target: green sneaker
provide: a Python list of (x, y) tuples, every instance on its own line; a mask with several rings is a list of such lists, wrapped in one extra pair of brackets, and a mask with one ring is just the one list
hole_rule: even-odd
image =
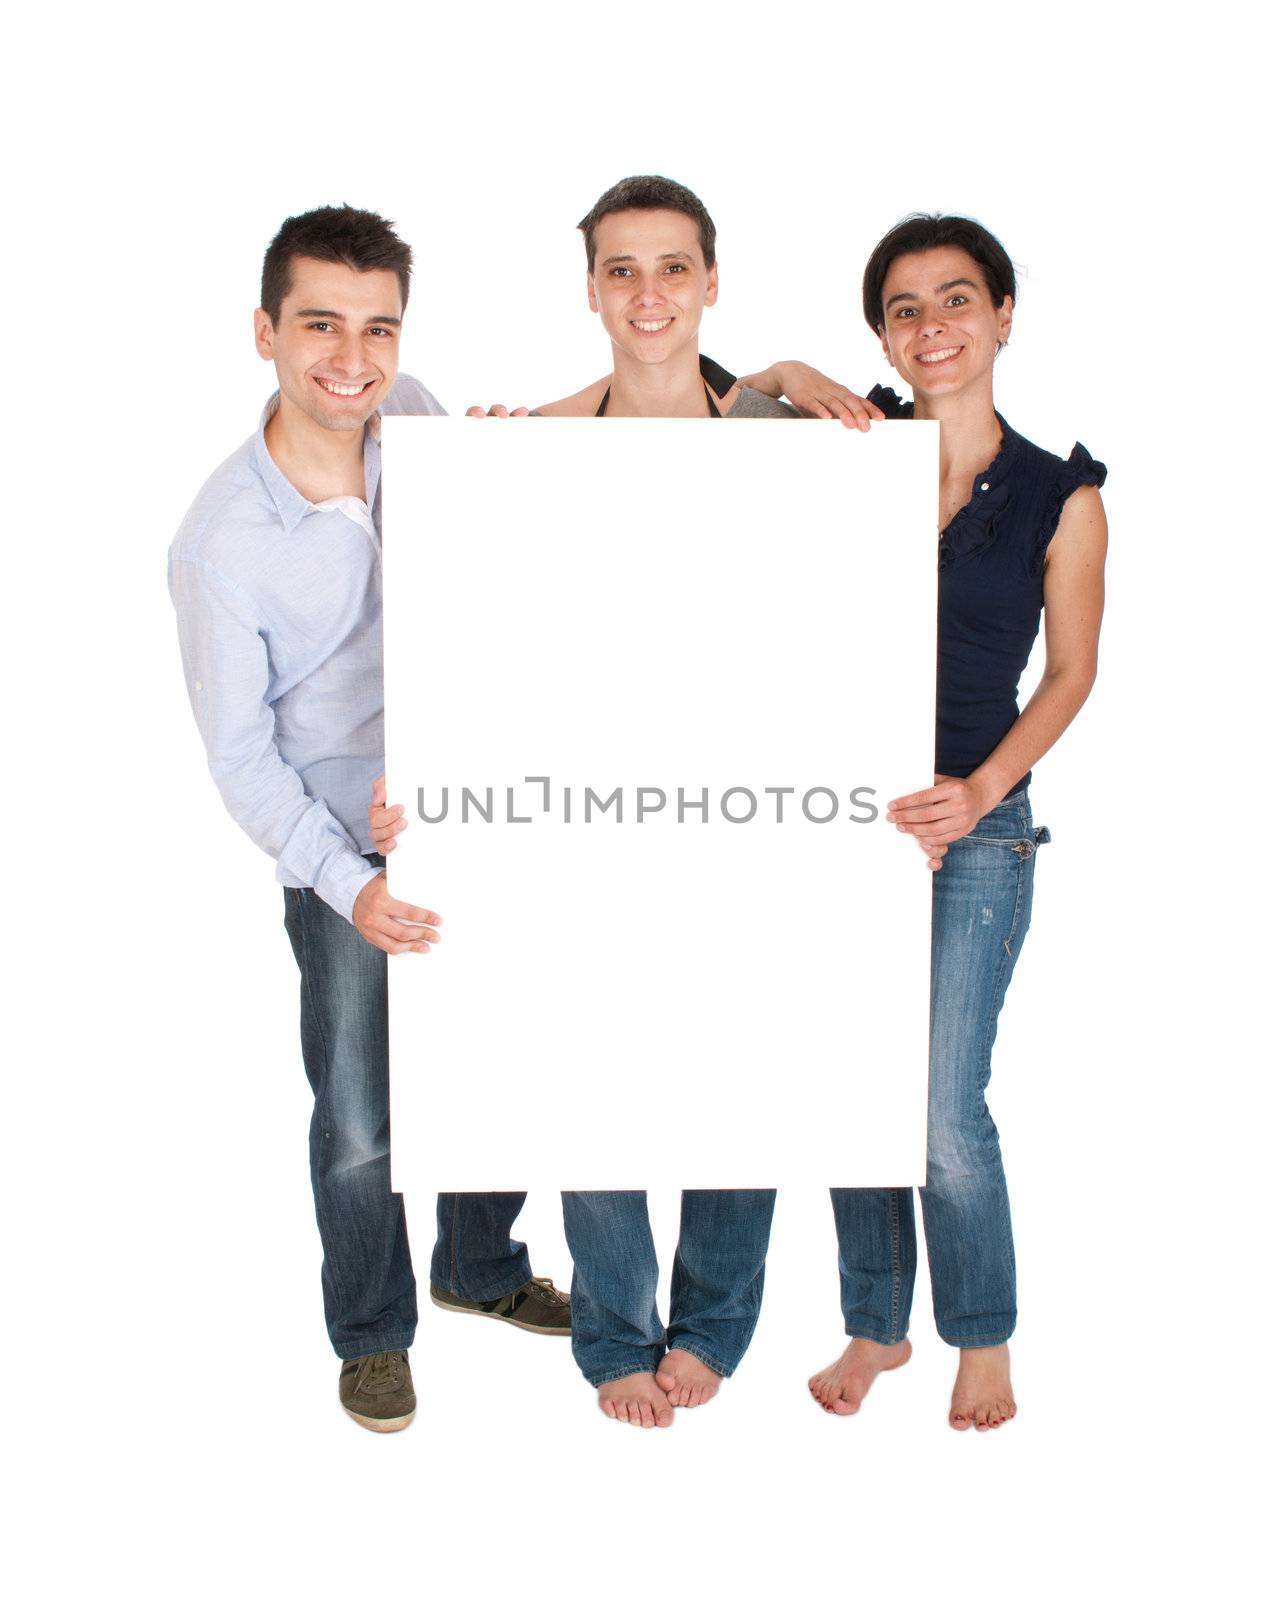
[(489, 1301), (471, 1301), (455, 1295), (431, 1282), (430, 1296), (432, 1303), (444, 1310), (495, 1318), (537, 1334), (571, 1336), (570, 1296), (555, 1288), (552, 1279), (538, 1277), (531, 1279), (514, 1293)]
[(380, 1432), (398, 1431), (409, 1425), (415, 1415), (416, 1399), (410, 1371), (408, 1353), (404, 1350), (373, 1353), (342, 1362), (339, 1383), (341, 1404), (350, 1417), (365, 1428)]

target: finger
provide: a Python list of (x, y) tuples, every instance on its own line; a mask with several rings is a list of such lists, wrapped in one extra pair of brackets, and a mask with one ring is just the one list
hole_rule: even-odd
[(886, 420), (884, 411), (868, 399), (860, 399), (857, 404), (863, 409), (870, 420)]
[(414, 944), (394, 939), (374, 928), (367, 926), (359, 929), (366, 941), (389, 955), (398, 955), (419, 948), (426, 951), (430, 948), (428, 944), (421, 942)]
[(392, 918), (375, 918), (375, 928), (402, 946), (419, 942), (436, 943), (441, 941), (441, 935), (434, 927), (421, 923), (402, 923)]
[(509, 414), (508, 409), (502, 405), (493, 405), (488, 410), (486, 414), (490, 417), (506, 418)]
[(809, 411), (815, 417), (826, 420), (832, 420), (832, 413), (830, 409), (824, 402), (815, 399), (805, 402), (803, 406), (799, 408)]
[(385, 805), (387, 798), (385, 775), (381, 774), (374, 781), (372, 787), (372, 805), (381, 807)]
[(864, 405), (860, 398), (847, 389), (842, 389), (829, 398), (835, 416), (841, 420), (844, 425), (866, 431), (869, 426)]
[(483, 417), (487, 414), (481, 406), (470, 406), (466, 411), (465, 415), (471, 417)]
[(937, 802), (943, 799), (948, 791), (948, 786), (936, 784), (934, 786), (893, 799), (889, 802), (888, 809), (895, 810), (905, 807)]
[(937, 805), (926, 805), (905, 809), (891, 815), (888, 820), (892, 821), (897, 828), (901, 828), (909, 824), (942, 819), (948, 815), (959, 815), (960, 813), (943, 802)]
[(915, 837), (918, 843), (936, 844), (954, 837), (963, 837), (963, 831), (952, 821), (940, 820), (907, 825), (900, 825), (899, 830)]
[(376, 851), (385, 857), (398, 847), (396, 839), (390, 839), (386, 841), (376, 839), (374, 840)]
[(530, 414), (530, 408), (523, 407), (513, 409), (510, 413), (510, 417), (522, 417)]
[(399, 901), (390, 896), (379, 908), (379, 914), (408, 922), (423, 923), (433, 926), (441, 925), (442, 917), (432, 910)]

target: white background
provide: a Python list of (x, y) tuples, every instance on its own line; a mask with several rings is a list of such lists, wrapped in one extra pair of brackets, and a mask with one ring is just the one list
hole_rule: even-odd
[[(887, 801), (922, 787), (933, 765), (938, 426), (703, 429), (696, 421), (634, 417), (591, 429), (590, 418), (483, 427), (474, 418), (395, 417), (384, 422), (382, 503), (387, 781), (408, 815), (388, 872), (391, 893), (445, 917), (434, 960), (397, 960), (389, 978), (392, 1181), (397, 1190), (705, 1188), (921, 1184), (925, 1180), (931, 885), (923, 853), (881, 819)], [(601, 1137), (624, 1094), (663, 1078), (719, 1109), (668, 1139), (619, 1142)], [(461, 821), (462, 790), (493, 799), (495, 822)], [(862, 1117), (819, 1119), (818, 1106), (843, 1097), (862, 1102)], [(853, 663), (856, 639), (888, 664), (877, 682)], [(618, 797), (624, 816), (586, 814), (586, 793)], [(426, 639), (452, 668), (446, 680), (423, 671)], [(607, 530), (577, 507), (612, 506)], [(637, 820), (636, 793), (666, 808)], [(778, 820), (768, 785), (789, 786)]]
[[(18, 1481), (7, 1553), (21, 1594), (337, 1595), (385, 1589), (697, 1594), (720, 1589), (979, 1595), (1265, 1590), (1269, 1449), (1279, 1421), (1278, 1231), (1270, 1229), (1279, 1138), (1280, 718), (1272, 634), (1281, 612), (1281, 167), (1269, 144), (1282, 42), (1274, 13), (1249, 6), (875, 6), (385, 7), (46, 8), (10, 34), (6, 104), (8, 543), (7, 622), (9, 870), (7, 1408)], [(271, 379), (250, 346), (260, 253), (284, 214), (343, 199), (392, 215), (419, 254), (403, 361), (447, 403), (549, 400), (604, 369), (602, 334), (584, 307), (577, 219), (606, 185), (638, 169), (688, 181), (717, 219), (725, 286), (706, 348), (734, 368), (799, 353), (865, 388), (882, 370), (858, 311), (859, 272), (874, 239), (909, 208), (962, 209), (992, 225), (1025, 269), (998, 405), (1025, 434), (1064, 453), (1078, 436), (1110, 466), (1111, 599), (1095, 698), (1038, 774), (1034, 808), (1055, 838), (1041, 856), (1034, 927), (1002, 1023), (993, 1094), (1015, 1205), (1022, 1306), (1014, 1352), (1021, 1416), (994, 1437), (956, 1436), (944, 1424), (952, 1358), (935, 1340), (923, 1281), (912, 1320), (916, 1357), (847, 1422), (817, 1414), (802, 1383), (841, 1343), (825, 1195), (783, 1194), (759, 1340), (716, 1405), (648, 1437), (602, 1421), (561, 1344), (427, 1311), (415, 1358), (422, 1414), (406, 1435), (368, 1437), (341, 1417), (320, 1317), (291, 964), (270, 869), (221, 812), (187, 710), (162, 572), (167, 541), (204, 476), (249, 433)], [(718, 1110), (665, 1082), (622, 1103), (625, 1130), (647, 1139)], [(535, 1194), (521, 1221), (540, 1270), (568, 1277), (554, 1195)], [(411, 1216), (423, 1286), (432, 1218)], [(673, 1238), (673, 1202), (659, 1196), (658, 1239)]]

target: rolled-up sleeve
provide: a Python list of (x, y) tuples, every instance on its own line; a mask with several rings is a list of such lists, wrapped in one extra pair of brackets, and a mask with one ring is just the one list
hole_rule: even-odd
[(274, 713), (266, 698), (270, 680), (268, 653), (254, 609), (234, 583), (202, 560), (172, 555), (169, 568), (170, 592), (177, 611), (180, 645), (189, 698), (207, 754), (209, 769), (228, 811), (247, 834), (295, 880), (312, 886), (326, 903), (351, 922), (355, 896), (378, 872), (360, 854), (355, 840), (321, 799), (309, 797), (297, 772), (281, 757), (276, 743)]

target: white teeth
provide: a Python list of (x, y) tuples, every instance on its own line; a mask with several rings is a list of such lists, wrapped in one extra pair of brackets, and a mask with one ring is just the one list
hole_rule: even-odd
[(343, 385), (324, 380), (319, 380), (322, 387), (331, 393), (344, 397), (351, 397), (362, 393), (365, 385)]
[(940, 350), (919, 355), (917, 359), (924, 364), (936, 364), (957, 355), (962, 347), (956, 347), (949, 349)]
[(658, 331), (667, 326), (672, 319), (667, 318), (659, 321), (644, 321), (634, 320), (631, 324), (641, 331), (648, 332)]

